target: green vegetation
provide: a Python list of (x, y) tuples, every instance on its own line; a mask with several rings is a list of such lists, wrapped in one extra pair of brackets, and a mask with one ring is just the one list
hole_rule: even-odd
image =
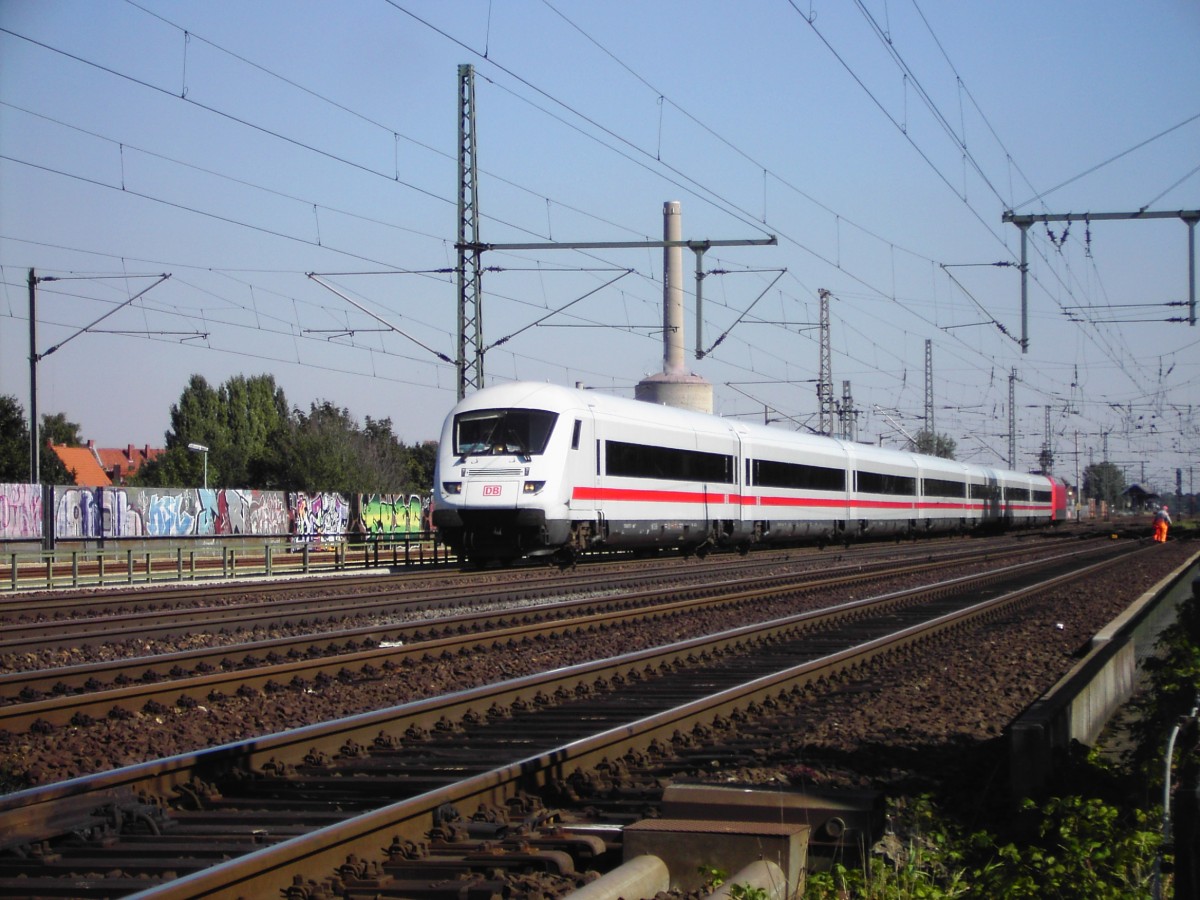
[[(0, 483), (27, 483), (30, 479), (30, 440), (27, 413), (13, 395), (0, 395)], [(57, 444), (79, 445), (78, 424), (67, 422), (62, 413), (51, 416), (43, 415), (39, 429), (44, 439), (51, 439)], [(56, 455), (43, 449), (39, 454), (39, 482), (43, 484), (71, 484), (74, 479)]]
[[(284, 394), (270, 375), (232, 377), (215, 389), (200, 375), (193, 375), (171, 410), (164, 453), (143, 466), (127, 483), (145, 487), (195, 487), (203, 485), (207, 466), (207, 484), (212, 487), (355, 493), (427, 494), (431, 490), (436, 447), (433, 443), (407, 446), (393, 435), (391, 419), (367, 419), (361, 426), (348, 411), (327, 401), (313, 403), (307, 412), (289, 408)], [(27, 416), (14, 396), (0, 395), (0, 482), (28, 483), (30, 448)], [(58, 413), (42, 416), (40, 430), (44, 441), (81, 447), (80, 426)], [(74, 478), (55, 454), (44, 449), (38, 457), (41, 484), (73, 484)], [(206, 453), (190, 451), (189, 443), (209, 448)]]
[(1124, 810), (1094, 798), (1052, 798), (1039, 805), (1026, 800), (1024, 814), (1038, 825), (1033, 836), (1001, 838), (987, 831), (967, 833), (956, 827), (952, 818), (928, 796), (892, 805), (892, 832), (874, 847), (866, 869), (836, 863), (830, 871), (810, 874), (804, 896), (808, 900), (887, 900), (969, 898), (1111, 898), (1117, 900), (1151, 897), (1154, 866), (1160, 838), (1146, 812)]
[[(131, 485), (192, 487), (201, 484), (207, 462), (207, 484), (220, 487), (355, 493), (429, 493), (436, 447), (427, 444), (406, 446), (393, 435), (391, 419), (373, 420), (369, 416), (361, 427), (347, 410), (325, 401), (312, 404), (308, 412), (289, 408), (283, 392), (269, 375), (232, 378), (214, 390), (201, 375), (193, 375), (170, 415), (171, 427), (166, 434), (166, 452), (141, 468)], [(189, 443), (208, 447), (207, 453), (191, 451)]]
[(1102, 462), (1089, 465), (1085, 468), (1082, 477), (1082, 498), (1107, 502), (1111, 509), (1116, 506), (1127, 486), (1122, 469), (1110, 462)]
[(915, 437), (915, 448), (918, 453), (949, 459), (954, 459), (957, 445), (955, 440), (944, 434), (934, 433), (928, 430), (920, 430)]
[[(704, 893), (711, 893), (725, 884), (729, 877), (727, 872), (717, 867), (703, 865), (698, 868), (699, 874), (703, 877)], [(766, 900), (770, 895), (767, 890), (748, 884), (735, 883), (729, 886), (729, 895), (732, 900)]]
[[(1156, 868), (1162, 853), (1161, 897), (1173, 898), (1176, 849), (1182, 865), (1194, 851), (1195, 836), (1176, 832), (1174, 845), (1161, 845), (1161, 803), (1165, 745), (1172, 726), (1195, 708), (1200, 684), (1200, 602), (1193, 597), (1180, 606), (1178, 622), (1160, 635), (1157, 655), (1144, 665), (1150, 684), (1130, 706), (1137, 718), (1131, 727), (1134, 746), (1112, 762), (1096, 749), (1065, 760), (1055, 782), (1064, 795), (1023, 802), (1020, 812), (1010, 816), (993, 810), (989, 831), (960, 825), (979, 810), (963, 810), (953, 797), (898, 798), (889, 802), (889, 830), (859, 865), (836, 864), (830, 871), (809, 874), (805, 900), (900, 900), (904, 898), (1110, 898), (1114, 900), (1155, 897)], [(1200, 740), (1194, 727), (1181, 733), (1175, 756), (1176, 779), (1193, 791), (1200, 764)]]

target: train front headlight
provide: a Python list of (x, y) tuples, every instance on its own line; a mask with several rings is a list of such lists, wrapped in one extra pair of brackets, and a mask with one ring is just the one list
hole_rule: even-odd
[(443, 482), (442, 486), (445, 494), (452, 495), (458, 495), (462, 493), (462, 482)]
[(525, 481), (523, 484), (523, 494), (535, 494), (541, 491), (545, 484), (545, 480), (541, 481)]

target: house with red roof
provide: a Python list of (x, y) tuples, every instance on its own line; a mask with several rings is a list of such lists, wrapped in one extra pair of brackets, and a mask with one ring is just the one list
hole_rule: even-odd
[(102, 487), (122, 484), (146, 462), (155, 458), (162, 453), (161, 449), (146, 447), (140, 448), (128, 444), (126, 448), (97, 448), (90, 439), (85, 447), (74, 447), (49, 443), (47, 448), (57, 455), (67, 470), (73, 472), (76, 486)]
[(96, 453), (102, 466), (114, 484), (124, 484), (126, 479), (138, 471), (142, 465), (156, 458), (165, 451), (161, 449), (144, 446), (140, 448), (130, 444), (123, 448), (97, 448)]

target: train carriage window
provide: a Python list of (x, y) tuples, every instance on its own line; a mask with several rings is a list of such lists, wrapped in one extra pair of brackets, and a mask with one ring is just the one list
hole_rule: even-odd
[(538, 455), (544, 452), (558, 415), (550, 411), (527, 409), (490, 409), (460, 413), (454, 419), (454, 452), (459, 455)]
[(710, 483), (734, 483), (734, 458), (728, 455), (699, 451), (614, 441), (605, 441), (605, 469), (606, 475)]
[(1006, 501), (1020, 500), (1021, 501), (1027, 501), (1031, 500), (1029, 488), (1006, 487), (1003, 496)]
[(789, 463), (771, 460), (755, 459), (753, 463), (754, 482), (757, 486), (814, 490), (845, 491), (845, 470), (812, 465)]
[(856, 482), (858, 491), (862, 493), (870, 493), (894, 495), (916, 495), (916, 481), (915, 477), (865, 471), (858, 471)]
[(972, 483), (970, 486), (969, 495), (971, 499), (988, 500), (1000, 499), (1000, 491), (999, 486), (995, 485), (981, 484)]
[(1044, 503), (1048, 503), (1052, 502), (1052, 493), (1049, 491), (1043, 491), (1040, 490), (1032, 492), (1032, 498), (1034, 502)]
[(962, 498), (966, 497), (966, 490), (967, 486), (965, 483), (946, 479), (922, 479), (923, 492), (924, 496), (933, 496)]
[(574, 422), (571, 445), (572, 450), (579, 450), (581, 434), (582, 420), (576, 419)]

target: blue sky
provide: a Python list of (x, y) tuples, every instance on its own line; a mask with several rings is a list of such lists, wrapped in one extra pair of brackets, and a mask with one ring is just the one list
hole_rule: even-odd
[[(489, 243), (659, 240), (664, 201), (681, 201), (685, 239), (736, 240), (778, 236), (778, 246), (710, 249), (705, 263), (703, 347), (728, 334), (704, 359), (695, 359), (694, 255), (685, 253), (688, 367), (713, 383), (718, 413), (816, 427), (818, 290), (830, 290), (833, 392), (850, 381), (861, 439), (895, 445), (923, 426), (925, 340), (932, 341), (936, 430), (957, 440), (959, 459), (1006, 462), (1009, 374), (1015, 369), (1019, 467), (1035, 466), (1049, 413), (1057, 470), (1068, 478), (1107, 451), (1132, 480), (1171, 490), (1176, 468), (1200, 468), (1200, 329), (1162, 320), (1185, 315), (1188, 278), (1188, 228), (1178, 219), (1088, 223), (1085, 213), (1200, 209), (1200, 5), (1192, 1), (963, 3), (928, 0), (765, 0), (746, 3), (362, 0), (340, 3), (0, 0), (0, 391), (29, 404), (28, 270), (59, 279), (38, 284), (38, 353), (70, 340), (39, 363), (39, 410), (64, 413), (101, 446), (162, 445), (170, 408), (194, 372), (216, 385), (233, 375), (271, 373), (295, 407), (326, 399), (362, 418), (389, 418), (404, 441), (432, 439), (455, 397), (454, 349), (458, 110), (458, 65), (474, 65), (481, 239)], [(661, 368), (662, 251), (490, 251), (485, 259), (483, 331), (486, 353), (486, 382), (526, 378), (630, 393), (634, 383)], [(1029, 353), (1021, 354), (1018, 270), (1019, 236), (1003, 211), (1076, 215), (1078, 219), (1030, 228)], [(316, 271), (354, 304), (305, 276)], [(172, 277), (122, 307), (163, 273)]]

